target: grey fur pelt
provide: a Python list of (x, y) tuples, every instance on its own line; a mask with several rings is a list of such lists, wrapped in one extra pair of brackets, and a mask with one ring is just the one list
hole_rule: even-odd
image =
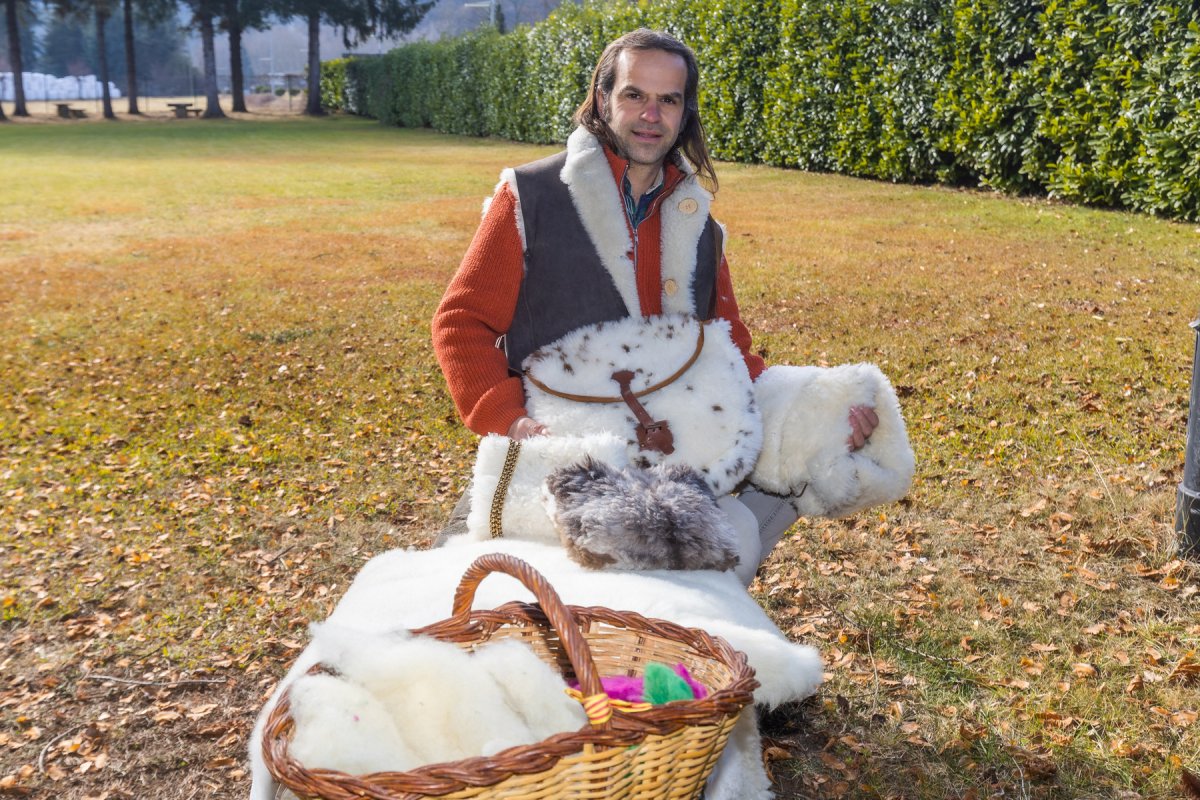
[(705, 479), (689, 467), (661, 465), (647, 469), (619, 468), (588, 458), (580, 464), (555, 470), (545, 481), (543, 498), (548, 513), (555, 524), (570, 557), (585, 567), (628, 569), (728, 570), (737, 564), (737, 536)]

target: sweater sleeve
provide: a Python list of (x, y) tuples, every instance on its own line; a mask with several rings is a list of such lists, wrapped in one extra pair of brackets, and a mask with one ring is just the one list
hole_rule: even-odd
[(468, 428), (479, 434), (496, 433), (504, 434), (515, 420), (527, 413), (521, 379), (509, 374), (506, 356), (495, 344), (511, 324), (523, 274), (523, 248), (516, 221), (516, 198), (507, 184), (503, 182), (496, 192), (458, 269), (451, 281), (434, 315), (431, 326), (434, 351), (459, 414)]
[(751, 350), (751, 334), (740, 318), (740, 313), (734, 293), (731, 275), (727, 260), (722, 254), (721, 262), (718, 270), (716, 288), (717, 295), (715, 307), (715, 317), (729, 321), (733, 340), (741, 351), (750, 375), (751, 380), (755, 380), (766, 368), (765, 361)]

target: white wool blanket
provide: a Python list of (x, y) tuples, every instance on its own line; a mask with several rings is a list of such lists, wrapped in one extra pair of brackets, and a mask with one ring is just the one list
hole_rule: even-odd
[[(476, 557), (486, 553), (505, 552), (525, 560), (545, 576), (569, 605), (594, 605), (629, 611), (703, 629), (724, 639), (746, 654), (762, 686), (755, 692), (755, 703), (772, 706), (812, 695), (822, 680), (822, 663), (815, 648), (789, 642), (731, 572), (706, 571), (588, 571), (569, 559), (562, 547), (501, 539), (485, 542), (458, 541), (436, 550), (398, 550), (385, 553), (367, 562), (329, 618), (328, 623), (367, 634), (378, 634), (419, 627), (448, 617), (459, 578)], [(765, 800), (772, 795), (758, 753), (759, 744), (751, 709), (735, 729), (709, 785), (709, 800)], [(300, 655), (263, 710), (251, 738), (252, 800), (273, 800), (277, 788), (261, 757), (262, 724), (282, 691), (315, 664), (335, 655), (322, 652), (319, 641), (311, 643)], [(475, 596), (474, 608), (493, 608), (511, 600), (533, 601), (531, 593), (510, 576), (497, 574), (484, 579)]]
[[(764, 423), (763, 447), (750, 479), (753, 484), (775, 494), (798, 496), (797, 509), (802, 516), (844, 517), (874, 505), (899, 500), (908, 491), (916, 466), (895, 391), (877, 366), (863, 363), (824, 368), (809, 366), (774, 366), (766, 370), (754, 384)], [(863, 448), (851, 452), (846, 445), (851, 432), (847, 413), (855, 404), (874, 407), (880, 422)]]

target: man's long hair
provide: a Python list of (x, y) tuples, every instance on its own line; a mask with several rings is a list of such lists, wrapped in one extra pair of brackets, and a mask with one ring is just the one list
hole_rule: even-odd
[(594, 70), (587, 97), (575, 113), (573, 121), (595, 135), (610, 149), (619, 152), (619, 148), (607, 121), (608, 112), (604, 102), (611, 99), (615, 83), (617, 59), (624, 50), (658, 50), (681, 56), (685, 60), (687, 75), (685, 88), (684, 113), (679, 135), (671, 152), (685, 157), (694, 167), (701, 180), (714, 194), (719, 184), (707, 147), (703, 128), (699, 117), (698, 100), (699, 69), (695, 55), (687, 45), (668, 33), (641, 28), (621, 36), (606, 47)]

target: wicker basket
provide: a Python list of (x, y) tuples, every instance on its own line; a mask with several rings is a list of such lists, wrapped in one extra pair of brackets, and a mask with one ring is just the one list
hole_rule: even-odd
[[(744, 654), (705, 632), (632, 613), (564, 605), (546, 579), (527, 563), (502, 553), (480, 556), (465, 573), (456, 591), (451, 618), (412, 631), (470, 649), (496, 638), (516, 638), (532, 648), (540, 658), (580, 684), (591, 724), (577, 731), (557, 734), (538, 743), (509, 748), (495, 755), (424, 766), (414, 770), (354, 776), (332, 770), (308, 769), (289, 757), (288, 746), (293, 728), (287, 691), (268, 715), (262, 746), (265, 763), (276, 780), (302, 798), (408, 800), (430, 797), (541, 800), (553, 798), (663, 800), (689, 800), (699, 795), (740, 711), (752, 701), (752, 691), (758, 686)], [(695, 679), (711, 690), (704, 699), (674, 702), (633, 713), (609, 706), (601, 688), (600, 675), (638, 675), (648, 661), (685, 665)], [(520, 580), (537, 598), (538, 604), (511, 602), (493, 610), (471, 611), (477, 585), (491, 572), (503, 572)]]

